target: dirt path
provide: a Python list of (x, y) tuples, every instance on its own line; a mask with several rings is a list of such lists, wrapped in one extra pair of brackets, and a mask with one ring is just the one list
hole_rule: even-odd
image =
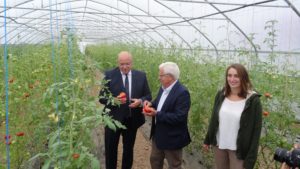
[[(151, 145), (149, 140), (145, 140), (147, 139), (144, 137), (142, 132), (140, 128), (137, 133), (135, 145), (134, 150), (134, 158), (133, 165), (132, 169), (151, 169), (150, 163), (149, 158), (150, 160)], [(122, 147), (121, 138), (120, 140), (118, 150), (118, 163), (117, 168), (120, 169), (121, 169), (122, 153)]]
[[(146, 116), (146, 123), (139, 128), (137, 133), (136, 140), (134, 148), (134, 159), (132, 169), (151, 169), (150, 161), (151, 145), (151, 141), (149, 140), (150, 128), (150, 124), (151, 118), (147, 118)], [(120, 140), (118, 150), (118, 160), (117, 169), (121, 169), (122, 153), (122, 143), (120, 138)], [(164, 169), (167, 169), (167, 165), (165, 160), (165, 162)]]

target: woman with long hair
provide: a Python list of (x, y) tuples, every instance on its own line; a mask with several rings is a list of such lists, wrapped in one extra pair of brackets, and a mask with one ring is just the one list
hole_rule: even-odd
[(203, 148), (208, 151), (210, 145), (213, 149), (216, 169), (253, 169), (256, 162), (262, 125), (262, 108), (260, 100), (260, 95), (254, 91), (247, 71), (243, 65), (239, 64), (232, 64), (227, 69), (225, 75), (225, 84), (222, 90), (218, 91), (216, 95), (213, 109), (207, 134), (204, 141)]

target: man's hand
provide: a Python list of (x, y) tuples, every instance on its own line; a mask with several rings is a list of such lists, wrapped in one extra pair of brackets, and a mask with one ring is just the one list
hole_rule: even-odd
[(152, 103), (146, 100), (143, 102), (143, 106), (145, 107), (146, 106), (151, 107), (152, 105)]
[(125, 104), (127, 100), (126, 98), (121, 98), (115, 97), (115, 101), (121, 102), (119, 103), (121, 104)]
[(153, 108), (150, 109), (154, 109), (150, 112), (144, 112), (143, 110), (143, 114), (147, 116), (155, 116), (157, 113), (157, 111)]
[(126, 93), (125, 92), (121, 92), (116, 98), (121, 104), (125, 104), (127, 100), (126, 97)]
[(158, 113), (157, 112), (153, 107), (150, 106), (152, 105), (151, 102), (147, 101), (144, 101), (143, 106), (143, 114), (147, 116), (154, 116)]
[(131, 100), (132, 103), (128, 106), (131, 108), (135, 108), (138, 107), (142, 104), (142, 100), (141, 99), (137, 99), (134, 98), (132, 99)]

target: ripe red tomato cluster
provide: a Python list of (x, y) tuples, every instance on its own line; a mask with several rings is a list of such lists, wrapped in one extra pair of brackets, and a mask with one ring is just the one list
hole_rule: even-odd
[(13, 142), (9, 139), (11, 139), (11, 136), (9, 135), (5, 135), (4, 138), (5, 140), (5, 144), (9, 145)]
[[(12, 139), (11, 135), (6, 135), (4, 136), (5, 144), (9, 145), (13, 143), (12, 142), (11, 137)], [(25, 135), (25, 133), (23, 132), (17, 132), (16, 135), (17, 137), (21, 137)]]

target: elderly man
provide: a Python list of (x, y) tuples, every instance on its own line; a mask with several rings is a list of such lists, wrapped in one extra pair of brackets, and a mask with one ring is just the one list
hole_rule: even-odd
[[(105, 80), (107, 80), (106, 88), (110, 91), (115, 98), (120, 101), (121, 105), (117, 106), (109, 104), (107, 98), (102, 97), (106, 95), (106, 90), (102, 89), (100, 92), (100, 103), (104, 104), (105, 108), (109, 108), (110, 110), (109, 114), (111, 115), (113, 119), (120, 121), (128, 129), (118, 129), (114, 131), (107, 127), (105, 127), (105, 153), (106, 169), (116, 169), (117, 163), (117, 154), (118, 146), (120, 135), (122, 135), (123, 141), (123, 148), (122, 169), (131, 169), (133, 161), (133, 151), (136, 135), (137, 130), (145, 121), (144, 115), (142, 113), (142, 109), (141, 105), (144, 100), (151, 100), (151, 95), (147, 80), (145, 73), (137, 70), (132, 70), (132, 57), (130, 53), (126, 51), (123, 51), (118, 54), (118, 67), (106, 72), (105, 73)], [(119, 96), (121, 92), (123, 96)]]
[(163, 164), (164, 158), (166, 158), (170, 169), (181, 169), (182, 159), (182, 149), (191, 142), (191, 141), (187, 125), (188, 114), (190, 107), (190, 95), (188, 90), (179, 82), (179, 78), (180, 72), (178, 67), (176, 63), (170, 62), (164, 62), (159, 67), (159, 79), (162, 86), (161, 87), (156, 98), (153, 102), (145, 101), (144, 104), (144, 114), (148, 116), (152, 116), (152, 122), (151, 133), (150, 138), (152, 138), (152, 150), (150, 160), (151, 165), (152, 169), (163, 169)]

